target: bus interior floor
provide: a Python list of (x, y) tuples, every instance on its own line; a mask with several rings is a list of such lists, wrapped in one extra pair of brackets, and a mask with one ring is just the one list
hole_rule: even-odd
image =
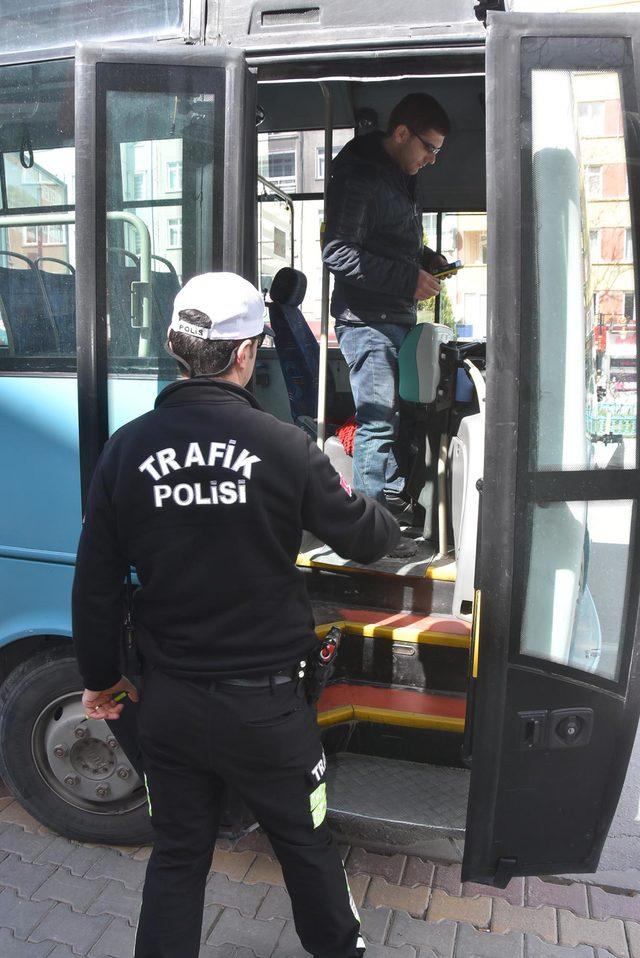
[(304, 541), (301, 553), (302, 564), (317, 568), (337, 568), (357, 570), (372, 573), (398, 575), (423, 579), (438, 552), (437, 543), (423, 538), (418, 528), (401, 525), (403, 537), (413, 539), (417, 546), (417, 553), (409, 558), (394, 558), (386, 556), (374, 562), (366, 564), (343, 558), (325, 544), (316, 539)]

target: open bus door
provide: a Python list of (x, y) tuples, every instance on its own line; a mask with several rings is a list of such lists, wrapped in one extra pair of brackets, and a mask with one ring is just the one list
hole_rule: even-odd
[[(98, 457), (106, 440), (117, 428), (152, 408), (157, 393), (176, 376), (176, 364), (163, 350), (176, 292), (192, 275), (214, 270), (229, 270), (253, 278), (255, 250), (255, 73), (248, 69), (242, 52), (234, 49), (150, 43), (133, 45), (79, 44), (76, 49), (76, 160), (77, 314), (79, 438), (82, 496), (84, 502)], [(136, 707), (128, 702), (119, 720), (110, 727), (139, 774)]]
[(595, 296), (611, 282), (589, 259), (590, 232), (600, 226), (595, 199), (614, 195), (617, 220), (603, 225), (632, 230), (633, 261), (625, 268), (625, 290), (637, 290), (640, 241), (640, 126), (638, 116), (640, 69), (640, 15), (591, 16), (490, 14), (487, 51), (489, 270), (489, 313), (485, 467), (472, 655), (469, 719), (472, 771), (462, 878), (502, 886), (514, 875), (594, 872), (621, 792), (636, 731), (639, 705), (638, 644), (638, 596), (640, 585), (640, 472), (635, 434), (625, 439), (623, 452), (605, 468), (596, 468), (597, 433), (592, 427), (604, 390), (596, 388), (592, 352)]

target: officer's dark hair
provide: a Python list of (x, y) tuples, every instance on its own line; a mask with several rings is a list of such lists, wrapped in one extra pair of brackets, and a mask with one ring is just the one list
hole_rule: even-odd
[(451, 122), (447, 113), (437, 100), (429, 94), (418, 92), (409, 94), (396, 104), (391, 113), (388, 121), (387, 134), (391, 134), (399, 125), (404, 125), (409, 129), (419, 133), (432, 129), (445, 136), (450, 132)]
[[(211, 340), (203, 339), (170, 329), (168, 337), (172, 352), (181, 358), (188, 365), (192, 376), (212, 374), (225, 369), (231, 358), (232, 352), (245, 340)], [(181, 310), (178, 317), (191, 324), (207, 329), (212, 326), (212, 321), (208, 315), (198, 310), (193, 309)], [(257, 340), (260, 337), (245, 337)]]

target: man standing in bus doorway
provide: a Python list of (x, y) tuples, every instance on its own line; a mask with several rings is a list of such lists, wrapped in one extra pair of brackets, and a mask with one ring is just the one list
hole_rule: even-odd
[(244, 799), (271, 840), (291, 898), (296, 928), (305, 949), (317, 958), (355, 958), (365, 951), (359, 921), (337, 847), (326, 822), (326, 764), (315, 716), (305, 699), (305, 671), (319, 653), (304, 578), (295, 566), (304, 527), (344, 556), (365, 563), (383, 556), (401, 537), (396, 521), (380, 504), (346, 488), (326, 457), (302, 430), (264, 413), (247, 387), (264, 333), (264, 302), (256, 288), (234, 273), (210, 273), (192, 278), (176, 297), (167, 346), (184, 370), (182, 379), (162, 390), (152, 411), (121, 428), (105, 445), (92, 481), (78, 552), (73, 592), (73, 629), (79, 666), (86, 688), (82, 701), (88, 718), (115, 720), (122, 708), (119, 692), (136, 693), (121, 672), (119, 654), (124, 576), (134, 564), (140, 584), (133, 601), (133, 626), (144, 663), (139, 729), (155, 844), (148, 864), (134, 958), (198, 958), (205, 888), (215, 845), (225, 782)]
[[(331, 306), (339, 345), (349, 368), (358, 426), (354, 446), (354, 487), (392, 509), (384, 490), (399, 491), (402, 481), (394, 449), (399, 430), (398, 353), (402, 342), (417, 318), (417, 302), (437, 295), (441, 287), (430, 271), (447, 260), (423, 246), (422, 212), (416, 202), (416, 174), (425, 166), (434, 164), (450, 128), (449, 118), (439, 103), (427, 93), (412, 93), (403, 98), (391, 112), (386, 133), (375, 131), (352, 139), (334, 160), (328, 194), (323, 260), (335, 277)], [(414, 541), (404, 537), (389, 555), (403, 559), (417, 553)]]

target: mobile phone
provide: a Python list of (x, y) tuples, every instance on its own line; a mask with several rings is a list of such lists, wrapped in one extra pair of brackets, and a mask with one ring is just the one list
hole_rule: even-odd
[(436, 269), (432, 273), (433, 276), (439, 279), (443, 279), (456, 274), (465, 265), (459, 260), (447, 264)]

